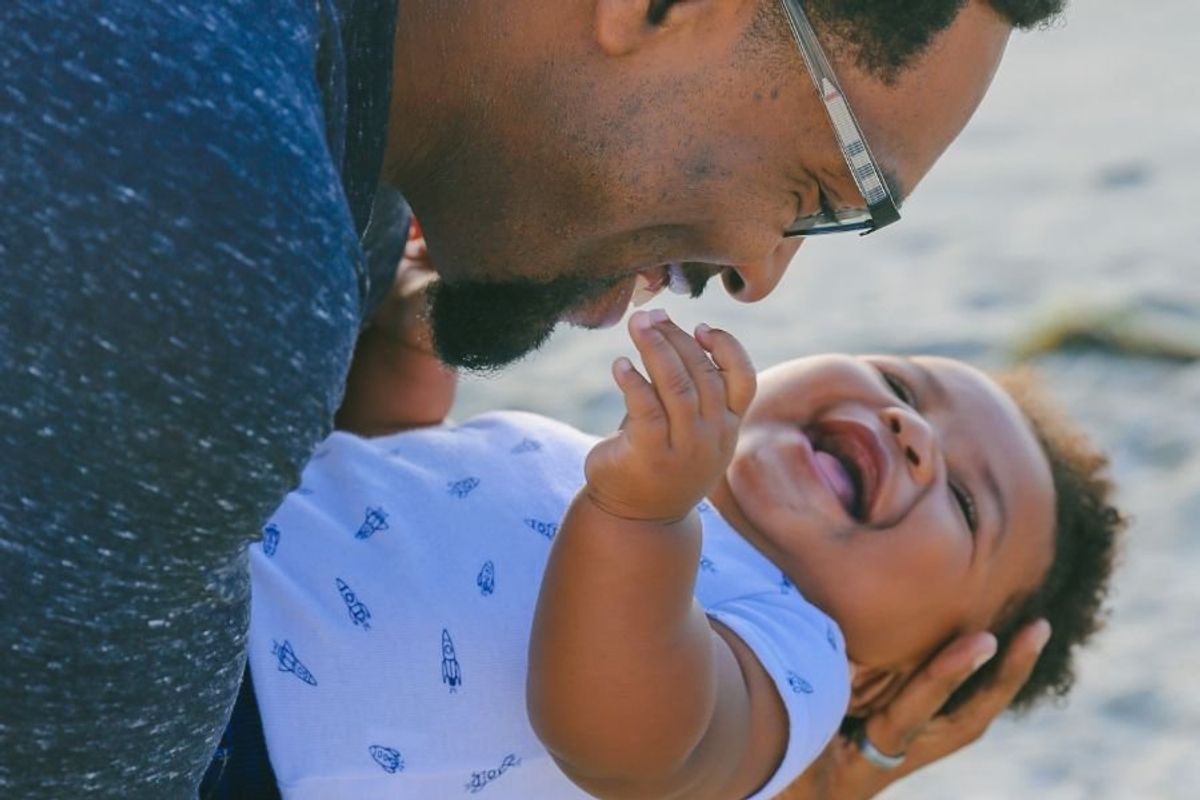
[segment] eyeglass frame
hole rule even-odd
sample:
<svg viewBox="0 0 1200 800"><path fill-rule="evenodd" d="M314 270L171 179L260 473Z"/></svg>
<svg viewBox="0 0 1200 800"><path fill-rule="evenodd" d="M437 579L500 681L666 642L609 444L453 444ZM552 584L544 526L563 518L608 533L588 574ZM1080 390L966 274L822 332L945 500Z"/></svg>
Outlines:
<svg viewBox="0 0 1200 800"><path fill-rule="evenodd" d="M833 217L824 209L817 214L797 220L783 232L785 237L809 236L860 230L862 236L896 222L900 217L899 209L884 179L882 169L872 155L812 26L802 8L800 0L782 0L794 38L806 64L810 76L828 114L840 149L855 183L867 205L866 209L833 210ZM813 223L804 227L796 227L802 223Z"/></svg>

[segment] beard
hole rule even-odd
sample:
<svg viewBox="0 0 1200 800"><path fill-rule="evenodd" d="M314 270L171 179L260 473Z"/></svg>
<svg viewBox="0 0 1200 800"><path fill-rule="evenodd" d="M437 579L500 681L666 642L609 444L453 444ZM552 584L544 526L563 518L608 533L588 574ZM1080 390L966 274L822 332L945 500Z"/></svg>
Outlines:
<svg viewBox="0 0 1200 800"><path fill-rule="evenodd" d="M593 279L562 276L544 282L526 279L436 282L429 289L429 313L435 348L440 358L449 365L479 372L492 372L511 364L537 349L547 340L562 317L573 308L602 293L620 278Z"/></svg>
<svg viewBox="0 0 1200 800"><path fill-rule="evenodd" d="M602 294L627 276L588 278L573 276L559 276L546 281L528 279L435 281L428 290L428 307L434 346L440 359L448 365L482 373L494 372L519 360L544 344L567 312ZM709 264L689 262L682 265L691 297L699 298L717 268Z"/></svg>

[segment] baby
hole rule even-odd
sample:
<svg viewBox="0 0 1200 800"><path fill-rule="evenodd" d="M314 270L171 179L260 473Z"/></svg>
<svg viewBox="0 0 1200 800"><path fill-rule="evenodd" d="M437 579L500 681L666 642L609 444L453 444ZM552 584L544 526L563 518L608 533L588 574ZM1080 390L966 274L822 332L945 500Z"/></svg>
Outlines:
<svg viewBox="0 0 1200 800"><path fill-rule="evenodd" d="M251 669L271 763L287 798L445 798L483 792L498 798L649 797L732 800L775 796L806 768L847 717L862 717L883 706L934 651L961 632L991 629L1002 647L1016 628L1041 615L1055 630L1017 704L1070 688L1072 650L1095 630L1121 519L1110 506L1103 459L1020 390L1012 396L981 372L951 359L826 355L790 361L756 376L746 353L729 333L701 326L690 336L657 310L633 315L629 330L646 372L619 358L613 371L628 412L619 432L599 441L560 423L525 413L505 412L369 438L338 431L322 445L252 551ZM372 431L437 421L427 408L413 415L392 414ZM986 666L954 698L957 703L989 680Z"/></svg>

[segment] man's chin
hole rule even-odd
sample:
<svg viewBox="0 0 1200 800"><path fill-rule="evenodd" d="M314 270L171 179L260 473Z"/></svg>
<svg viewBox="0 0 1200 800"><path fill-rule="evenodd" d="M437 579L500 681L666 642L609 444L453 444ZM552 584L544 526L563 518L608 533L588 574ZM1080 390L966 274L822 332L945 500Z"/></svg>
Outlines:
<svg viewBox="0 0 1200 800"><path fill-rule="evenodd" d="M478 336L472 333L439 334L436 327L434 333L434 345L440 359L449 366L484 374L498 371L515 363L541 347L549 338L554 329L552 325L539 330L535 335L512 339L499 340L494 337Z"/></svg>
<svg viewBox="0 0 1200 800"><path fill-rule="evenodd" d="M429 312L435 347L443 361L452 366L480 372L493 372L512 364L538 349L548 340L556 326L570 308L578 306L583 287L561 282L548 286L522 281L449 284L436 283L429 289Z"/></svg>

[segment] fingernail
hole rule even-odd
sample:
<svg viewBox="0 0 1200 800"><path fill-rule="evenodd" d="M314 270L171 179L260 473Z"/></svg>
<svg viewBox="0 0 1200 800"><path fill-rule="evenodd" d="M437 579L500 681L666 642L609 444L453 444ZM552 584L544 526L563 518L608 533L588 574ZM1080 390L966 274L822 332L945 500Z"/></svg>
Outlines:
<svg viewBox="0 0 1200 800"><path fill-rule="evenodd" d="M653 321L650 314L644 311L637 311L630 317L630 324L633 328L644 331L649 330L653 325Z"/></svg>
<svg viewBox="0 0 1200 800"><path fill-rule="evenodd" d="M710 326L705 323L701 322L696 326L695 330L696 336L708 334L711 330Z"/></svg>
<svg viewBox="0 0 1200 800"><path fill-rule="evenodd" d="M997 642L994 637L990 637L986 649L982 650L976 657L972 665L972 672L976 671L995 656L997 649Z"/></svg>
<svg viewBox="0 0 1200 800"><path fill-rule="evenodd" d="M1040 653L1048 642L1052 632L1050 624L1045 620L1039 620L1038 625L1038 629L1034 635L1033 642L1036 650Z"/></svg>
<svg viewBox="0 0 1200 800"><path fill-rule="evenodd" d="M649 311L648 314L651 324L659 324L667 322L670 319L667 313L664 309L656 308Z"/></svg>
<svg viewBox="0 0 1200 800"><path fill-rule="evenodd" d="M614 365L617 372L626 373L632 371L633 366L630 360L626 357L621 357L617 358Z"/></svg>

